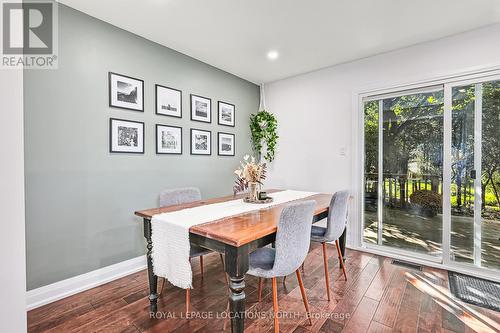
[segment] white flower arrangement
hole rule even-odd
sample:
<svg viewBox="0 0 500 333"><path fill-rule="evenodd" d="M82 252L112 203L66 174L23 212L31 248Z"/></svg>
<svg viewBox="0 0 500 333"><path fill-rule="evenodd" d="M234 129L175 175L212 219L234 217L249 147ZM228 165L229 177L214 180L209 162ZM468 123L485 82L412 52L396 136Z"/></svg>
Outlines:
<svg viewBox="0 0 500 333"><path fill-rule="evenodd" d="M258 163L254 157L247 154L244 157L242 162L240 162L240 168L234 171L237 177L233 190L235 194L239 192L243 192L248 186L248 183L255 183L262 184L266 177L266 163Z"/></svg>

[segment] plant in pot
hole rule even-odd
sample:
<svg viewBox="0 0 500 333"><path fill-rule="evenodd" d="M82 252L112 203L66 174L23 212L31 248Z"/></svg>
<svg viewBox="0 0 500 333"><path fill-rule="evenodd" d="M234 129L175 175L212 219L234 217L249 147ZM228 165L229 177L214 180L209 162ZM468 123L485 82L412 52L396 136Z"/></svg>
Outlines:
<svg viewBox="0 0 500 333"><path fill-rule="evenodd" d="M259 161L263 159L269 162L274 161L278 137L277 130L277 119L273 114L264 110L262 110L257 113L250 116L250 125L251 137L253 149Z"/></svg>
<svg viewBox="0 0 500 333"><path fill-rule="evenodd" d="M266 163L258 163L253 156L245 155L243 162L240 162L240 168L234 171L237 177L233 190L234 194L245 191L248 187L249 192L247 197L252 201L258 201L258 186L262 185L266 177Z"/></svg>
<svg viewBox="0 0 500 333"><path fill-rule="evenodd" d="M410 200L413 210L419 215L425 217L435 217L440 210L442 206L442 200L441 195L435 192L427 190L418 190L410 195Z"/></svg>

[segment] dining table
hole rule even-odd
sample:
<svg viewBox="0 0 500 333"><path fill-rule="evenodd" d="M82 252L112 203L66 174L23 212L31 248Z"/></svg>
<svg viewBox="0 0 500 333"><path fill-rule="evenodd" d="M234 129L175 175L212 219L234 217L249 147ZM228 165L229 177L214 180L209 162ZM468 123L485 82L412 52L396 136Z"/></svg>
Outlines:
<svg viewBox="0 0 500 333"><path fill-rule="evenodd" d="M228 216L222 219L192 226L189 230L189 237L190 243L224 254L225 258L225 270L229 278L229 314L232 332L243 332L245 323L245 275L249 268L249 254L258 248L274 243L276 235L277 227L282 210L289 202L261 209L255 203L255 210L235 216ZM144 235L147 242L147 267L148 271L150 311L157 312L157 283L158 279L153 270L152 254L153 244L151 238L151 221L154 215L207 205L243 198L244 194L239 194L197 201L190 203L135 211L135 215L142 218ZM316 204L312 224L327 217L332 194L319 193L293 201L315 200ZM267 190L268 195L279 190ZM344 248L341 253L345 253Z"/></svg>

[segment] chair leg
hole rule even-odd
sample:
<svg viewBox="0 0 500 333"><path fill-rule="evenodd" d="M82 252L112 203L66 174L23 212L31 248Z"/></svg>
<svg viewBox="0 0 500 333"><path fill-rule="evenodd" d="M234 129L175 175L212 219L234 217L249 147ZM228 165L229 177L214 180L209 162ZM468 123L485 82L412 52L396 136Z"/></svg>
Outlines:
<svg viewBox="0 0 500 333"><path fill-rule="evenodd" d="M285 284L286 280L286 277L288 276L284 276L282 282L284 287L286 287L286 282Z"/></svg>
<svg viewBox="0 0 500 333"><path fill-rule="evenodd" d="M264 279L259 277L258 286L258 302L261 302L262 298L262 292Z"/></svg>
<svg viewBox="0 0 500 333"><path fill-rule="evenodd" d="M304 266L304 261L301 266L302 272L304 275L305 271Z"/></svg>
<svg viewBox="0 0 500 333"><path fill-rule="evenodd" d="M276 277L274 277L272 279L273 297L273 301L274 321L274 331L275 333L279 333L279 329L278 310L278 305L277 288L277 284Z"/></svg>
<svg viewBox="0 0 500 333"><path fill-rule="evenodd" d="M203 280L204 275L203 262L203 256L200 256L200 263L201 277Z"/></svg>
<svg viewBox="0 0 500 333"><path fill-rule="evenodd" d="M307 316L307 317L309 320L310 325L312 326L312 321L310 313L309 306L303 283L300 271L301 270L297 269L296 272L297 277L304 304L306 310Z"/></svg>
<svg viewBox="0 0 500 333"><path fill-rule="evenodd" d="M160 296L162 295L165 283L165 278L160 278L162 279L162 283L159 295Z"/></svg>
<svg viewBox="0 0 500 333"><path fill-rule="evenodd" d="M322 244L323 254L324 264L325 278L326 282L326 286L328 301L330 301L331 300L330 291L329 270L328 272L328 260L327 255L326 244L324 241Z"/></svg>
<svg viewBox="0 0 500 333"><path fill-rule="evenodd" d="M346 270L344 264L342 253L340 247L339 241L337 239L335 242L339 258L341 267L342 268L345 279L346 281L347 279Z"/></svg>
<svg viewBox="0 0 500 333"><path fill-rule="evenodd" d="M229 290L229 282L227 274L225 271L225 265L223 255L220 253L219 253L222 266L225 279L226 284L228 287Z"/></svg>
<svg viewBox="0 0 500 333"><path fill-rule="evenodd" d="M228 276L226 272L225 271L225 267L224 258L222 254L223 253L219 253L222 266L225 279L229 292L230 290ZM225 331L227 327L227 323L229 322L229 314L230 308L229 299L227 303L226 313L228 314L227 318L224 319L223 327L223 331Z"/></svg>
<svg viewBox="0 0 500 333"><path fill-rule="evenodd" d="M190 289L188 289L190 288L186 289L186 316L189 313L190 309Z"/></svg>
<svg viewBox="0 0 500 333"><path fill-rule="evenodd" d="M226 310L227 316L224 320L223 327L223 331L225 331L227 327L227 324L230 320L229 316L230 312L230 306L229 301L228 299L227 306Z"/></svg>

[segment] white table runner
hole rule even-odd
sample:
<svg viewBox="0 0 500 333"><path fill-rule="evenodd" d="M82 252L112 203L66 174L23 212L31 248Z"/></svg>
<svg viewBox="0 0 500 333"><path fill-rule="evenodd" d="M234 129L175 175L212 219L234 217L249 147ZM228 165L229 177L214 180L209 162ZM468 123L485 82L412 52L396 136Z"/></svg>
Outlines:
<svg viewBox="0 0 500 333"><path fill-rule="evenodd" d="M196 225L262 209L311 196L318 193L301 191L285 190L286 191L275 192L268 195L275 200L271 203L258 205L246 203L241 199L189 208L173 212L159 214L152 216L152 252L153 268L155 275L166 278L170 283L181 288L192 288L192 272L189 257L190 252L189 231L190 227Z"/></svg>

